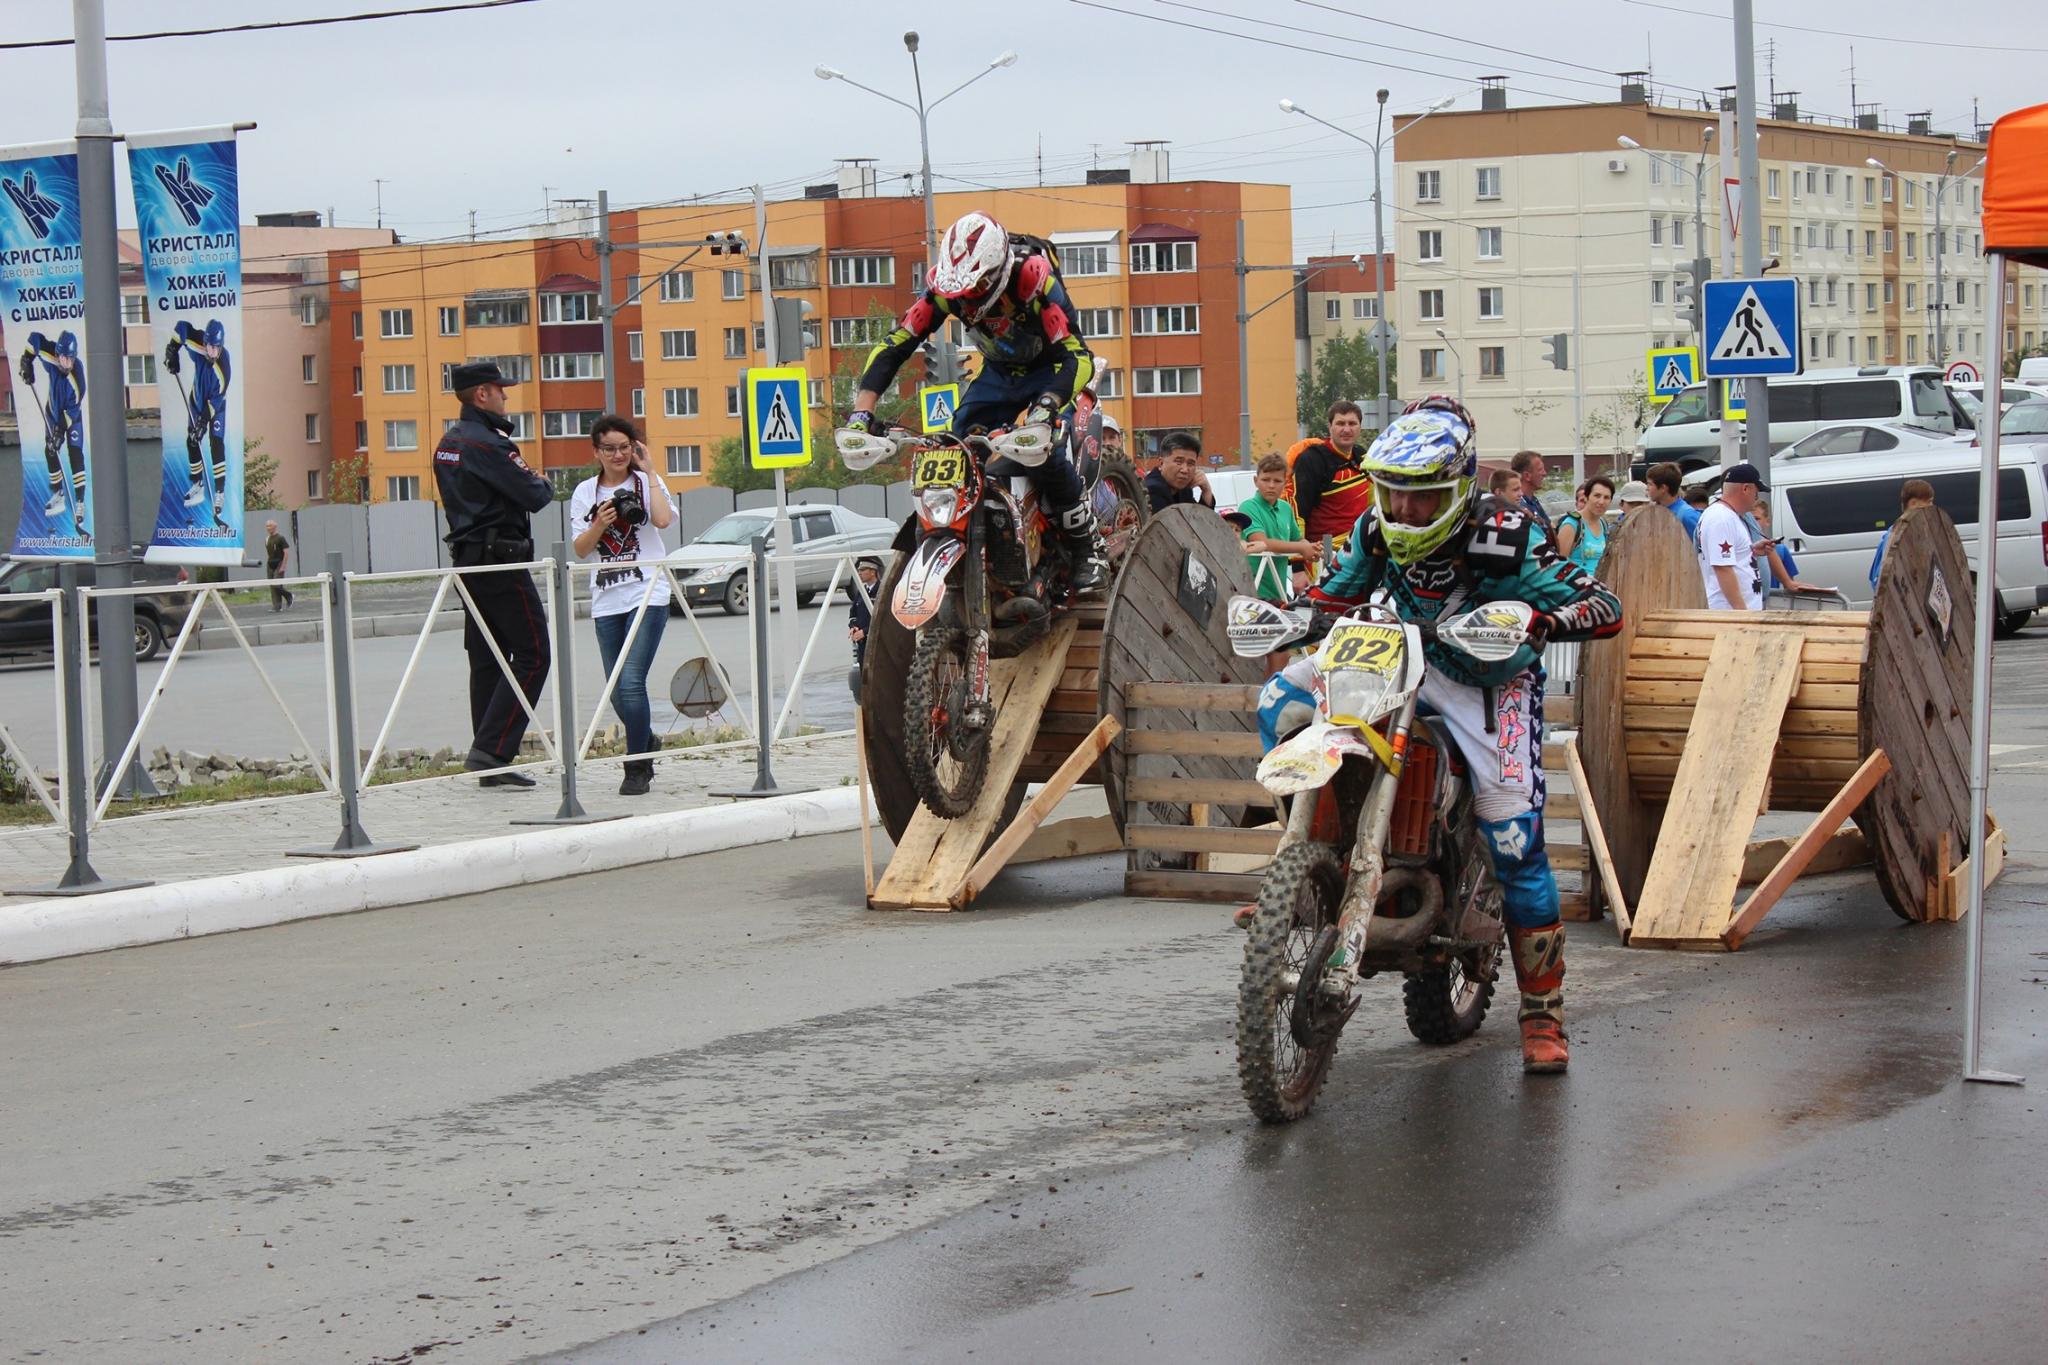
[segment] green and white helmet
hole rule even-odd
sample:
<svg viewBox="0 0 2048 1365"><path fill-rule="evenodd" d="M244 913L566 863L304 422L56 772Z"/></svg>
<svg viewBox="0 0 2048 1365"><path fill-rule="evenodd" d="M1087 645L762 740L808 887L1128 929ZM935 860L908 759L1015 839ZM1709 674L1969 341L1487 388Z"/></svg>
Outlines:
<svg viewBox="0 0 2048 1365"><path fill-rule="evenodd" d="M1382 537L1393 560L1403 565L1422 560L1444 544L1470 517L1477 486L1476 426L1468 412L1451 397L1433 395L1414 402L1375 439L1360 462L1360 468L1371 477ZM1441 488L1445 495L1434 518L1425 527L1397 523L1390 514L1387 497L1393 491L1424 491Z"/></svg>

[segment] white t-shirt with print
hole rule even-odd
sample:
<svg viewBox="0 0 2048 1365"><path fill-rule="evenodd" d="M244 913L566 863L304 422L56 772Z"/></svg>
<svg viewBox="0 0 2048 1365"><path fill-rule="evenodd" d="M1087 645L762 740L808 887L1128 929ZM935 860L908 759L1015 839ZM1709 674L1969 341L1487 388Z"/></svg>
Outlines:
<svg viewBox="0 0 2048 1365"><path fill-rule="evenodd" d="M649 519L634 528L615 523L582 559L607 564L592 575L592 616L601 617L634 611L644 599L650 606L667 607L671 594L667 576L656 569L636 567L636 561L661 562L667 553L661 532ZM626 483L600 489L596 475L578 484L570 500L571 536L579 536L589 529L600 501L609 501ZM673 511L674 502L663 482L637 472L630 477L638 483L643 500L651 506L655 498L667 499ZM647 578L655 580L651 594L647 592Z"/></svg>
<svg viewBox="0 0 2048 1365"><path fill-rule="evenodd" d="M1747 609L1760 610L1762 597L1752 537L1744 518L1717 499L1702 514L1698 528L1698 554L1708 606L1713 609L1728 609L1734 606L1725 596L1716 567L1733 567Z"/></svg>

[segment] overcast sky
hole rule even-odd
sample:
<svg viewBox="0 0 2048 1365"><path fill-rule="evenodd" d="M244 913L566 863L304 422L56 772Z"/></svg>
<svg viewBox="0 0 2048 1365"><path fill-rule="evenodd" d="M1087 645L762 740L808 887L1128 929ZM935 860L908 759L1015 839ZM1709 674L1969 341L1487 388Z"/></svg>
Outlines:
<svg viewBox="0 0 2048 1365"><path fill-rule="evenodd" d="M1370 151L1277 108L1283 96L1370 137L1375 87L1392 89L1391 110L1415 110L1450 92L1474 108L1478 74L1506 73L1515 105L1616 99L1613 71L1651 66L1655 86L1674 96L1733 82L1733 35L1725 0L1676 0L1689 13L1633 0L1463 0L1429 7L1372 0L1137 0L846 4L843 0L708 5L701 0L535 0L493 11L393 19L319 28L112 44L110 63L115 126L130 131L249 119L262 125L243 139L243 213L331 207L340 225L372 225L381 177L384 221L412 240L460 235L473 209L485 231L538 220L546 197L587 197L607 187L615 204L664 201L761 182L785 191L829 177L836 157L878 157L885 185L917 166L916 120L909 112L811 72L821 60L882 91L912 97L902 29L918 27L928 96L937 97L1012 47L1020 59L944 105L932 118L933 157L940 189L1035 182L1073 183L1093 164L1121 165L1128 140L1171 139L1175 178L1263 179L1293 186L1299 251L1370 250ZM1852 47L1858 100L1879 102L1888 121L1931 108L1938 128L1968 133L1974 96L1985 120L2048 97L2048 35L2020 22L2021 0L1947 0L1932 31L1925 0L1862 0L1850 7L1757 0L1758 20L1857 31L1855 36L1758 25L1759 50L1774 44L1777 87L1800 91L1804 109L1849 114ZM68 138L75 125L72 49L0 51L0 144ZM184 0L178 5L107 0L111 34L395 8L428 0ZM69 6L0 0L0 41L68 36ZM1432 26L1429 34L1338 11Z"/></svg>

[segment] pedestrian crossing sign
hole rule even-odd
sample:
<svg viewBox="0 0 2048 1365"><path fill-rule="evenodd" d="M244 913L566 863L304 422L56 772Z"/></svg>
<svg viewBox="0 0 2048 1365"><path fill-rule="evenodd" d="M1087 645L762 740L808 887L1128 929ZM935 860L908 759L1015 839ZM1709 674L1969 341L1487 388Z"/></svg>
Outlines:
<svg viewBox="0 0 2048 1365"><path fill-rule="evenodd" d="M1662 347L1649 349L1646 357L1648 384L1652 404L1660 408L1698 380L1698 350L1693 347Z"/></svg>
<svg viewBox="0 0 2048 1365"><path fill-rule="evenodd" d="M1798 281L1791 278L1708 280L1703 287L1704 335L1708 341L1703 373L1712 378L1741 378L1799 374L1803 368Z"/></svg>
<svg viewBox="0 0 2048 1365"><path fill-rule="evenodd" d="M808 374L803 367L749 368L745 374L745 383L749 463L755 470L807 466L811 461L811 436L805 390Z"/></svg>
<svg viewBox="0 0 2048 1365"><path fill-rule="evenodd" d="M1721 407L1723 420L1729 422L1746 422L1746 397L1745 386L1741 381L1733 380L1717 381L1722 391L1722 402Z"/></svg>
<svg viewBox="0 0 2048 1365"><path fill-rule="evenodd" d="M923 386L919 391L923 432L928 435L949 432L959 406L960 388L958 384Z"/></svg>

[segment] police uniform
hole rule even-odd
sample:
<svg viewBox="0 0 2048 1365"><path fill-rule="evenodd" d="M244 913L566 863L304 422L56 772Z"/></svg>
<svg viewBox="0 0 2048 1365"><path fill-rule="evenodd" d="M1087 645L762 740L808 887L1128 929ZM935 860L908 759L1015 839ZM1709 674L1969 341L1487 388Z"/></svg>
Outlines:
<svg viewBox="0 0 2048 1365"><path fill-rule="evenodd" d="M552 486L526 464L510 437L511 421L464 402L459 420L445 432L434 454L434 471L442 505L450 528L446 538L456 567L525 562L535 557L530 516L552 501ZM528 721L526 711L489 647L493 639L529 703L537 701L551 663L544 608L527 569L462 576L476 609L465 618L464 639L470 667L470 704L474 735L466 766L473 770L507 766L516 760ZM458 394L483 384L510 385L493 362L455 366L451 384ZM532 780L517 772L482 778L483 785L532 786Z"/></svg>

